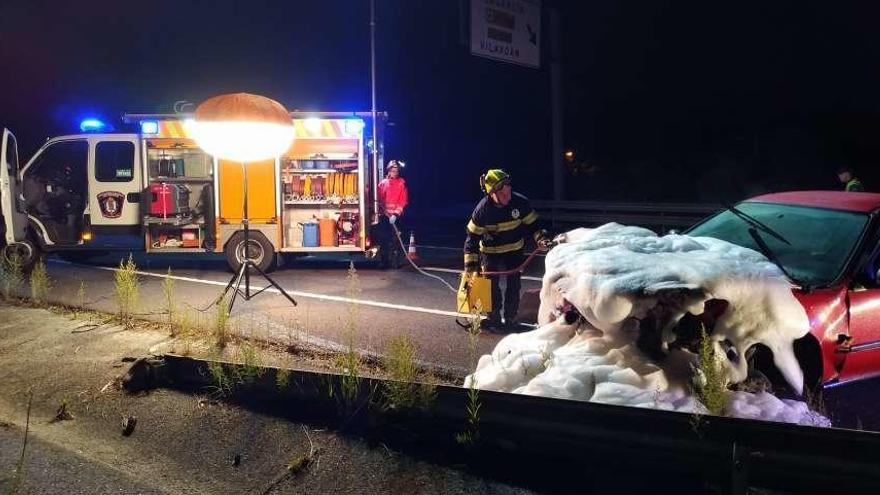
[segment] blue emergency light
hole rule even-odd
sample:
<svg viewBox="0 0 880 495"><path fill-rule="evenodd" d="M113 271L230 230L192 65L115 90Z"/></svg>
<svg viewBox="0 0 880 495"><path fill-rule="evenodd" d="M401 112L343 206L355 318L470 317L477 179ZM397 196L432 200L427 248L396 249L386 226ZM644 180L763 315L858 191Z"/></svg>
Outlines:
<svg viewBox="0 0 880 495"><path fill-rule="evenodd" d="M159 125L157 121L141 121L140 125L142 134L158 134L159 130Z"/></svg>
<svg viewBox="0 0 880 495"><path fill-rule="evenodd" d="M365 125L363 120L357 119L346 119L344 127L345 129L345 133L349 135L360 135Z"/></svg>
<svg viewBox="0 0 880 495"><path fill-rule="evenodd" d="M98 132L104 130L106 126L101 120L93 118L83 119L80 124L80 128L81 132Z"/></svg>

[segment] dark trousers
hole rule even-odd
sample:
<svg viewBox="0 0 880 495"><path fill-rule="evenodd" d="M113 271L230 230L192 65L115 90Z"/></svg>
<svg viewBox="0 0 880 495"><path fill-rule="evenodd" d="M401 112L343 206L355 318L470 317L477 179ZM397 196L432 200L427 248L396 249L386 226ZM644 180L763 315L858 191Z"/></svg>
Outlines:
<svg viewBox="0 0 880 495"><path fill-rule="evenodd" d="M378 224L373 227L373 236L379 246L380 266L387 268L396 268L402 264L406 255L405 251L401 252L400 244L394 227L403 235L403 227L399 216L394 226L391 224L388 217L384 215L380 215Z"/></svg>
<svg viewBox="0 0 880 495"><path fill-rule="evenodd" d="M505 276L505 288L503 301L500 283L501 276L490 276L491 285L492 311L487 314L488 320L501 321L502 307L505 320L509 325L515 318L519 307L521 283L521 272ZM523 263L523 254L521 250L497 254L482 254L483 271L487 272L512 270L517 268Z"/></svg>

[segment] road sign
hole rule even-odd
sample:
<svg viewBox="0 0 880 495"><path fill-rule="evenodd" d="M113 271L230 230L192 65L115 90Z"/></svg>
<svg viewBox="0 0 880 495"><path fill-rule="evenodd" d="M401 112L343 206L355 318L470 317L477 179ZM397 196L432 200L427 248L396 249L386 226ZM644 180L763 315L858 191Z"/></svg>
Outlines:
<svg viewBox="0 0 880 495"><path fill-rule="evenodd" d="M540 0L471 0L471 54L535 68L540 67L540 39L541 9Z"/></svg>

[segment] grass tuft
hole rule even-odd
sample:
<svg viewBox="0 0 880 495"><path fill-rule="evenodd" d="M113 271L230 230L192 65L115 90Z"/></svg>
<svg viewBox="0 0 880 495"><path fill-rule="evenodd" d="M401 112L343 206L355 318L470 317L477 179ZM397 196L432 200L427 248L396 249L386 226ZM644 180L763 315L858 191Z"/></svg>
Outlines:
<svg viewBox="0 0 880 495"><path fill-rule="evenodd" d="M225 396L231 394L232 390L232 382L231 378L227 372L224 364L218 361L220 357L219 355L214 359L208 359L208 370L214 383L214 388L218 396Z"/></svg>
<svg viewBox="0 0 880 495"><path fill-rule="evenodd" d="M25 280L22 261L20 257L17 253L13 252L7 256L3 256L0 262L0 284L2 284L3 299L10 300L18 296L20 290Z"/></svg>
<svg viewBox="0 0 880 495"><path fill-rule="evenodd" d="M418 407L427 408L432 404L436 394L436 379L429 372L422 383L418 383L419 379L418 368L416 364L417 347L409 335L404 334L393 339L389 342L383 365L387 374L387 379L384 383L384 395L387 402L386 407L393 409L398 409Z"/></svg>
<svg viewBox="0 0 880 495"><path fill-rule="evenodd" d="M86 286L84 281L80 279L78 290L77 289L76 301L73 310L73 318L77 320L80 316L80 312L85 311L86 299Z"/></svg>
<svg viewBox="0 0 880 495"><path fill-rule="evenodd" d="M33 397L33 388L28 391L26 423L20 455L15 467L9 489L10 495L16 495L28 492L25 479L25 463L28 440L30 420Z"/></svg>
<svg viewBox="0 0 880 495"><path fill-rule="evenodd" d="M242 363L237 374L236 379L239 384L251 384L259 377L263 375L265 371L263 367L262 359L256 345L247 340L242 340L240 345L239 352Z"/></svg>
<svg viewBox="0 0 880 495"><path fill-rule="evenodd" d="M215 348L222 349L227 345L229 338L229 325L230 313L227 299L225 297L218 301L213 335Z"/></svg>
<svg viewBox="0 0 880 495"><path fill-rule="evenodd" d="M130 253L127 260L121 261L118 268L114 273L114 286L119 318L122 324L127 327L131 327L134 322L134 313L139 301L139 282L136 265Z"/></svg>
<svg viewBox="0 0 880 495"><path fill-rule="evenodd" d="M352 406L357 398L360 387L361 358L356 348L357 328L357 322L359 311L357 303L353 303L349 305L342 335L345 351L336 357L335 364L341 375L341 388L340 392L343 403L348 406ZM356 299L361 292L358 274L352 261L349 268L348 273L347 291L349 298Z"/></svg>
<svg viewBox="0 0 880 495"><path fill-rule="evenodd" d="M709 414L720 416L724 416L728 398L728 382L724 374L722 365L715 351L712 340L708 336L704 326L701 330L701 339L698 354L698 363L692 383L695 395L704 406Z"/></svg>
<svg viewBox="0 0 880 495"><path fill-rule="evenodd" d="M476 377L472 375L468 385L468 402L466 408L466 413L467 423L464 431L456 434L455 439L457 443L468 446L473 445L479 440L479 425L481 405ZM478 358L477 353L477 348L478 338L480 334L480 324L482 308L479 300L471 312L470 324L468 328L469 340L469 356L472 364L471 368L475 370Z"/></svg>
<svg viewBox="0 0 880 495"><path fill-rule="evenodd" d="M290 383L291 370L284 368L278 368L276 375L276 385L279 390L287 389Z"/></svg>
<svg viewBox="0 0 880 495"><path fill-rule="evenodd" d="M167 322L169 331L171 336L176 336L178 332L176 313L176 307L175 282L172 276L171 268L168 267L166 276L163 282L163 294L165 306L165 311L167 315Z"/></svg>
<svg viewBox="0 0 880 495"><path fill-rule="evenodd" d="M38 259L31 272L29 277L31 296L34 302L41 305L48 302L48 295L54 285L49 275L45 264L42 258Z"/></svg>

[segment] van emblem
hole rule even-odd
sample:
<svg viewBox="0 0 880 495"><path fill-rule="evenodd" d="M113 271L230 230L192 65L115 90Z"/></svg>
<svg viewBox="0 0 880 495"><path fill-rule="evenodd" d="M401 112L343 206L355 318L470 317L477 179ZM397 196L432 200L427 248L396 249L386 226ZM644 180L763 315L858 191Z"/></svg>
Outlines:
<svg viewBox="0 0 880 495"><path fill-rule="evenodd" d="M98 202L100 207L102 216L110 219L118 218L122 215L122 211L124 202L124 194L116 191L108 191L106 192L102 192L97 195Z"/></svg>

